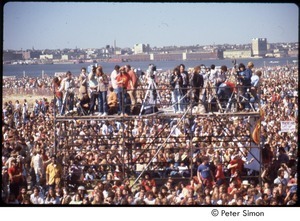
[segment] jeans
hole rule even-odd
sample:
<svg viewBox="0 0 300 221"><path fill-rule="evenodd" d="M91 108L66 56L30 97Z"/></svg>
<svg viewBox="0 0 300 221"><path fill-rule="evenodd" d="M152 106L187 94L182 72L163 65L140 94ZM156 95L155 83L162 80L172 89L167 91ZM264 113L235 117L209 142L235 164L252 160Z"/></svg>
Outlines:
<svg viewBox="0 0 300 221"><path fill-rule="evenodd" d="M92 93L91 91L90 97L91 95L90 102L90 110L89 108L90 114L93 114L95 110L94 110L96 102L97 97L99 96L98 93L99 92L94 91Z"/></svg>
<svg viewBox="0 0 300 221"><path fill-rule="evenodd" d="M173 108L175 113L179 111L183 111L183 107L181 97L182 99L182 95L180 89L174 89L174 91L172 91L172 100Z"/></svg>
<svg viewBox="0 0 300 221"><path fill-rule="evenodd" d="M125 88L118 87L118 91L117 93L119 105L118 103L118 114L123 113L125 112L126 96L125 98L126 90Z"/></svg>
<svg viewBox="0 0 300 221"><path fill-rule="evenodd" d="M101 91L103 92L99 92L98 99L98 109L100 113L106 113L108 112L107 99L107 91Z"/></svg>
<svg viewBox="0 0 300 221"><path fill-rule="evenodd" d="M75 97L74 93L67 93L64 98L63 103L62 101L61 115L64 115L65 111L65 105L68 105L68 111L72 111L74 106L74 101Z"/></svg>
<svg viewBox="0 0 300 221"><path fill-rule="evenodd" d="M57 110L61 110L62 106L62 99L61 98L57 98L56 96L55 100L56 98L56 102Z"/></svg>

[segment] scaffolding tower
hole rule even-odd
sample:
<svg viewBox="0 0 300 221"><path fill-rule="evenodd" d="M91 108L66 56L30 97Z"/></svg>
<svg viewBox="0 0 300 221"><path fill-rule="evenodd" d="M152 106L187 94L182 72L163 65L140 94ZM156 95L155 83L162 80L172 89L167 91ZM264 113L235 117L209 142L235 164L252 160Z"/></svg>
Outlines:
<svg viewBox="0 0 300 221"><path fill-rule="evenodd" d="M197 167L193 160L197 154L201 154L208 145L213 153L232 145L239 148L245 154L254 158L254 162L257 166L257 172L253 176L261 182L260 175L262 169L261 156L261 145L253 142L252 134L255 127L260 118L260 110L246 112L200 111L195 109L191 102L186 105L187 107L184 113L176 114L170 109L171 104L164 103L163 98L159 105L159 112L146 115L131 115L127 116L109 115L104 117L94 116L55 116L55 153L59 157L64 169L63 179L66 185L73 182L84 182L92 184L98 180L114 180L114 177L131 179L132 186L138 183L146 172L156 179L158 183L162 183L170 177L186 182L194 177ZM195 120L200 124L193 127L208 127L200 122L209 122L213 131L209 134L197 133L191 129ZM82 164L77 165L78 173L77 179L70 179L70 172L78 158ZM187 168L182 170L176 169L177 173L170 174L170 164L178 166L182 161ZM97 175L92 181L83 179L90 167ZM247 128L243 128L245 132L238 133L239 121L244 121ZM144 131L138 136L134 135L139 125ZM88 158L91 153L98 156L98 160ZM81 149L82 155L77 155L77 151ZM170 159L165 158L170 155Z"/></svg>

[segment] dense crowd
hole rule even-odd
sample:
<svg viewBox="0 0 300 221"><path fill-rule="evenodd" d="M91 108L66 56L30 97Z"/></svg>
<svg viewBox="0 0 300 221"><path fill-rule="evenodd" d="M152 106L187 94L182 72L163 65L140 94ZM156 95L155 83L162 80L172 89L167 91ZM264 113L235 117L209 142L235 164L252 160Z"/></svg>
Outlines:
<svg viewBox="0 0 300 221"><path fill-rule="evenodd" d="M80 76L73 77L69 71L66 78L47 79L49 89L54 84L55 98L52 102L42 97L30 109L27 101L10 101L3 104L2 121L2 199L9 204L116 205L294 205L297 201L298 127L298 68L289 66L256 68L251 63L246 66L240 64L236 70L227 70L226 65L216 70L214 66L207 67L200 65L186 71L182 64L168 72L157 72L152 65L145 73L139 73L128 65L121 67L117 66L110 75L104 74L102 67L95 67L89 74L84 67ZM218 99L229 102L228 98L233 92L246 98L237 111L261 111L264 115L261 122L261 135L258 143L261 149L261 159L256 159L251 153L251 148L257 148L252 138L252 129L247 115L239 117L230 116L200 115L184 116L189 104L196 107L204 103L213 92ZM134 114L134 107L143 102L148 90L150 104L154 104L158 99L163 100L161 108L173 104L173 111L178 114L171 117L156 115L152 117L141 118ZM83 115L98 116L100 118L71 120L62 122L54 120L56 116L64 116L75 107L83 109L85 104L87 108ZM28 79L6 79L3 83L3 87L8 88L15 85L14 81L20 82L29 88ZM281 122L295 122L295 131L281 132ZM231 85L231 75L233 71L237 77L236 83L244 86L240 91ZM251 168L253 162L259 162L262 171ZM110 107L110 97L113 93L115 103ZM71 97L71 105L65 102L66 95ZM114 118L105 118L106 115L117 116ZM156 88L148 88L154 82ZM206 112L211 111L204 104Z"/></svg>

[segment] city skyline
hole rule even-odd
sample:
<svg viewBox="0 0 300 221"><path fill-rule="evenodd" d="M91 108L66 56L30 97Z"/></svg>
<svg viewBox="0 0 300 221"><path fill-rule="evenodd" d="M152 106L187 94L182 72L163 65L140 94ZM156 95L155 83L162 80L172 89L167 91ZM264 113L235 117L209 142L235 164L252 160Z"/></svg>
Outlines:
<svg viewBox="0 0 300 221"><path fill-rule="evenodd" d="M202 45L225 44L250 44L252 38L267 38L269 43L286 42L298 42L299 15L297 5L282 3L210 3L119 3L89 2L85 3L47 2L7 2L3 8L4 17L3 28L3 50L24 50L34 48L39 50L46 49L73 48L100 48L106 45L113 45L116 40L116 46L122 48L131 47L135 44L148 44L152 47Z"/></svg>

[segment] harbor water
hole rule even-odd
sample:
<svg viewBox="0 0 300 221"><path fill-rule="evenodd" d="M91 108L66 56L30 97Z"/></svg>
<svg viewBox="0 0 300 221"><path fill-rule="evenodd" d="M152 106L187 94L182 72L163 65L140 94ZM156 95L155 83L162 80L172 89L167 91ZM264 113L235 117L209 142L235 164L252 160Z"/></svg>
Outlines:
<svg viewBox="0 0 300 221"><path fill-rule="evenodd" d="M15 64L17 65L3 65L3 76L12 76L21 77L25 76L34 77L41 77L45 75L49 76L53 76L57 72L64 72L71 71L74 75L78 75L80 73L82 66L87 68L94 63L81 63L77 64L49 64L27 65ZM115 65L124 65L128 63L134 68L139 68L143 71L147 71L149 64L153 63L157 68L163 71L171 70L180 64L185 64L186 69L194 67L198 65L204 65L208 67L213 64L217 66L225 65L229 68L233 67L233 59L225 59L219 60L211 59L213 60L207 60L187 61L183 60L181 61L155 61L133 62L133 61L117 63L109 62L98 63L97 65L101 65L103 69L106 74L110 74L113 70ZM277 66L294 65L298 65L298 58L292 57L287 58L258 58L240 59L236 59L236 64L243 63L246 65L249 61L253 62L256 68Z"/></svg>

